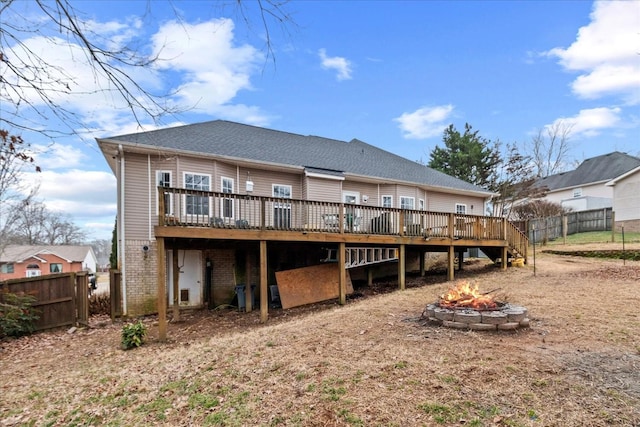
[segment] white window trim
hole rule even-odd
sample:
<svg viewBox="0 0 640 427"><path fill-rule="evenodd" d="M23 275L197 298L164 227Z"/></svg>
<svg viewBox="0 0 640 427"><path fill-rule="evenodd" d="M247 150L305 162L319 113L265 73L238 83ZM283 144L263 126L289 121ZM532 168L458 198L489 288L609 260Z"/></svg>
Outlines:
<svg viewBox="0 0 640 427"><path fill-rule="evenodd" d="M233 198L228 198L230 199L223 198L220 207L220 217L225 218L235 218L235 204ZM234 194L235 192L235 179L230 177L221 176L220 183L220 192L226 194ZM231 216L225 216L225 210L224 208L225 200L230 200L231 206ZM231 184L231 189L230 193L225 192L224 182L228 180Z"/></svg>
<svg viewBox="0 0 640 427"><path fill-rule="evenodd" d="M391 195L382 195L381 198L381 207L393 208L393 196ZM391 201L390 206L384 206L384 202L385 198L387 198Z"/></svg>
<svg viewBox="0 0 640 427"><path fill-rule="evenodd" d="M169 174L169 183L168 187L173 187L173 176L172 171L166 170L156 170L156 186L160 186L160 174ZM173 203L173 197L169 196L169 202L170 206L165 206L165 214L174 214ZM156 197L156 214L159 214L159 207L158 200Z"/></svg>
<svg viewBox="0 0 640 427"><path fill-rule="evenodd" d="M583 193L582 188L577 188L573 189L573 198L582 197Z"/></svg>
<svg viewBox="0 0 640 427"><path fill-rule="evenodd" d="M411 210L415 210L415 197L405 196L401 196L400 199L400 208L402 209ZM413 207L409 208L403 207L403 200L411 200L411 206Z"/></svg>
<svg viewBox="0 0 640 427"><path fill-rule="evenodd" d="M209 179L209 189L205 190L198 190L201 191L211 191L212 178L211 174L200 173L196 172L184 171L183 174L183 188L187 189L186 184L186 176L189 175L208 177ZM187 206L186 199L186 194L182 201L182 214L186 216L189 215L194 215L192 214L187 214L186 210ZM208 208L208 212L209 211L206 215L210 216L211 216L213 206L210 201ZM206 214L201 214L202 216Z"/></svg>
<svg viewBox="0 0 640 427"><path fill-rule="evenodd" d="M462 215L466 215L467 211L467 204L457 203L455 205L455 213L458 214ZM458 211L458 207L462 207L464 212L460 212Z"/></svg>
<svg viewBox="0 0 640 427"><path fill-rule="evenodd" d="M347 191L343 191L342 196L342 200L345 204L346 203L345 198L349 196L351 196L355 197L355 204L360 204L360 194L359 192Z"/></svg>
<svg viewBox="0 0 640 427"><path fill-rule="evenodd" d="M273 183L275 184L272 184L272 197L285 198L292 198L292 186L293 185ZM288 188L289 192L289 197L281 197L280 195L276 196L275 193L275 191L276 187L281 187Z"/></svg>

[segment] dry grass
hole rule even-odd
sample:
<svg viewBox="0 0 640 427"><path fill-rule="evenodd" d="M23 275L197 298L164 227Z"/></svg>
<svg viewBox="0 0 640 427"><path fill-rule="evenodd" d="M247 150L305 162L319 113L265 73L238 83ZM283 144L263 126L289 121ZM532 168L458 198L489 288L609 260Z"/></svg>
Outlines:
<svg viewBox="0 0 640 427"><path fill-rule="evenodd" d="M145 346L128 352L119 349L121 324L101 323L69 335L64 330L0 343L0 425L122 425L317 426L421 426L444 425L489 426L640 426L640 263L555 256L539 253L534 277L532 266L504 271L479 263L467 267L461 276L471 277L484 290L500 287L509 301L527 306L532 320L530 329L511 332L492 333L451 330L425 324L421 311L448 287L443 276L409 280L410 288L403 292L384 293L394 284L379 284L367 298L352 299L345 307L323 304L285 311L277 310L266 326L258 323L259 313L241 314L233 311L189 313L184 321L169 324L170 343L158 343L153 319L146 319L151 333Z"/></svg>

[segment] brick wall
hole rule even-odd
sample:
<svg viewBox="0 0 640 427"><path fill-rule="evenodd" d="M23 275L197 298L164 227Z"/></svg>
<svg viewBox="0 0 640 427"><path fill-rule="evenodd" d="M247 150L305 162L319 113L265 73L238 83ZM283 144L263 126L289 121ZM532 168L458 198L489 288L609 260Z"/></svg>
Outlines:
<svg viewBox="0 0 640 427"><path fill-rule="evenodd" d="M148 314L157 313L157 261L156 242L145 240L127 240L125 243L125 265L126 297L127 301L126 314L129 316L136 316ZM144 245L148 247L148 251L143 250Z"/></svg>

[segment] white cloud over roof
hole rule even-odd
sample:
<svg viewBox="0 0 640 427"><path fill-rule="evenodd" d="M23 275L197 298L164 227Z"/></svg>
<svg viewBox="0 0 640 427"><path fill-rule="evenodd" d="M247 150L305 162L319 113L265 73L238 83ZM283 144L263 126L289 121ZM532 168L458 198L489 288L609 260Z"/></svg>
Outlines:
<svg viewBox="0 0 640 427"><path fill-rule="evenodd" d="M403 114L399 117L392 119L399 123L399 127L403 134L403 137L409 139L424 139L441 135L444 130L449 124L447 121L454 109L454 105L449 104L433 107L422 107L415 111Z"/></svg>

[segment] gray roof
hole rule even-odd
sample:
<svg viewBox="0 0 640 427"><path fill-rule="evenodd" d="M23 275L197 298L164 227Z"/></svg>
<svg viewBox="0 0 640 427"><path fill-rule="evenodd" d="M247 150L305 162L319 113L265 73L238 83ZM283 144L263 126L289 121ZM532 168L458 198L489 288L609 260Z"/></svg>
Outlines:
<svg viewBox="0 0 640 427"><path fill-rule="evenodd" d="M550 191L609 181L639 166L640 166L640 158L616 151L611 153L587 159L580 164L577 169L571 171L555 174L538 180L536 184L541 187L545 187Z"/></svg>
<svg viewBox="0 0 640 427"><path fill-rule="evenodd" d="M73 245L8 245L0 255L0 262L21 262L29 258L45 253L50 253L71 262L81 262L85 260L88 252L93 250L90 245L81 245L77 246Z"/></svg>
<svg viewBox="0 0 640 427"><path fill-rule="evenodd" d="M156 150L178 150L183 152L225 157L234 159L305 168L309 170L326 170L340 173L365 176L383 180L404 181L426 186L440 187L462 191L481 192L488 196L490 192L482 188L355 139L349 142L314 136L306 136L221 120L199 123L107 138L99 138L98 142L116 142L126 146L146 147Z"/></svg>

